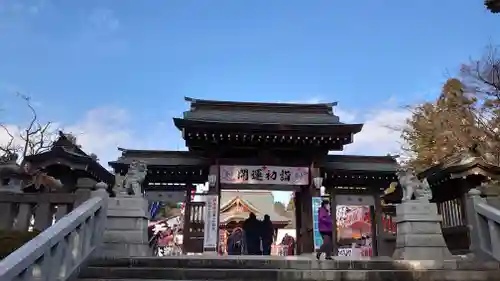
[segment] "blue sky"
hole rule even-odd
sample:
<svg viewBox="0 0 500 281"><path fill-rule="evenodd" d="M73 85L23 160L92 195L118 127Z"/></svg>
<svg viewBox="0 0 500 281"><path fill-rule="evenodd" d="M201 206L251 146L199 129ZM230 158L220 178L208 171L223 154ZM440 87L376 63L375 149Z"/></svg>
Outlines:
<svg viewBox="0 0 500 281"><path fill-rule="evenodd" d="M74 131L85 148L95 152L105 161L116 157L116 146L141 148L182 149L180 134L174 129L171 119L187 109L183 96L210 99L260 101L291 101L295 102L338 101L340 120L367 123L364 133L356 141L360 143L348 149L348 153L385 154L398 148L397 136L387 132L379 125L403 120L406 115L398 106L434 97L444 80L458 70L460 64L480 55L486 45L500 42L500 16L485 11L482 1L423 0L417 1L385 0L373 1L215 0L209 1L195 0L119 0L79 1L47 0L0 0L0 106L4 108L0 120L9 124L22 126L26 122L27 112L19 109L20 103L13 93L18 90L31 96L42 119L57 122L60 127Z"/></svg>

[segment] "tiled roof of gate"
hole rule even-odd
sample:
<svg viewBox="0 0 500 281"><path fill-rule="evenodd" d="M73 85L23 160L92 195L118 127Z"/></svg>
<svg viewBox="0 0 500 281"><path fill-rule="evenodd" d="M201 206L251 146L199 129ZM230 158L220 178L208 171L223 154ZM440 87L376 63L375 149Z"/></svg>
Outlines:
<svg viewBox="0 0 500 281"><path fill-rule="evenodd" d="M369 156L347 155L328 155L325 159L324 163L322 167L327 170L359 171L360 172L383 172L392 173L397 171L398 164L394 156Z"/></svg>
<svg viewBox="0 0 500 281"><path fill-rule="evenodd" d="M152 166L206 166L210 165L210 160L194 152L184 151L143 150L139 150L119 148L123 155L115 161L110 162L110 165L119 164L129 164L135 160L141 160ZM398 164L393 156L369 156L347 155L327 155L324 160L323 164L319 165L324 169L329 170L335 170L367 172L386 172L391 173L396 171Z"/></svg>
<svg viewBox="0 0 500 281"><path fill-rule="evenodd" d="M190 110L184 113L184 119L191 120L219 122L240 123L268 123L291 124L313 124L317 125L322 124L327 125L340 124L339 117L333 114L333 107L338 104L336 102L330 103L301 104L297 103L275 103L253 102L219 101L188 98L184 98L191 103Z"/></svg>
<svg viewBox="0 0 500 281"><path fill-rule="evenodd" d="M208 159L193 152L185 151L150 150L143 150L119 148L117 149L122 152L122 155L115 161L108 162L111 166L118 164L130 164L134 161L144 161L147 165L154 166L208 166L209 164Z"/></svg>

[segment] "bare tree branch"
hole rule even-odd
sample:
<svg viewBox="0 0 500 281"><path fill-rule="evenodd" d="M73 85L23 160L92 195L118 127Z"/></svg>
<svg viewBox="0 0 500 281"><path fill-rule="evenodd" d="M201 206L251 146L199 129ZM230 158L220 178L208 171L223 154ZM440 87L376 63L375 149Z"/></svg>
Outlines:
<svg viewBox="0 0 500 281"><path fill-rule="evenodd" d="M14 140L15 142L15 138L14 136L10 131L4 124L0 124L0 128L2 128L9 137L8 143L0 145L0 150L1 154L0 156L4 158L9 158L18 152L19 152L20 148L20 147L15 145Z"/></svg>
<svg viewBox="0 0 500 281"><path fill-rule="evenodd" d="M5 124L0 124L0 127L5 131L9 138L8 142L6 144L0 145L0 153L4 155L13 155L18 153L22 154L20 160L29 155L37 154L46 151L51 148L54 137L54 132L52 129L52 122L42 123L38 120L38 114L31 102L31 98L29 96L18 93L15 94L24 101L30 112L31 116L27 127L23 128L19 128L19 135L11 133ZM15 143L21 142L21 145Z"/></svg>

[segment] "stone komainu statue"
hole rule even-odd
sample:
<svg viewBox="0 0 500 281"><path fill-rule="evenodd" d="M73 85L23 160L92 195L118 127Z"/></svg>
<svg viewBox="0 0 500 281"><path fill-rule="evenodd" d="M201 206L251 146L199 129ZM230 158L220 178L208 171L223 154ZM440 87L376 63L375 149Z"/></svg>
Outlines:
<svg viewBox="0 0 500 281"><path fill-rule="evenodd" d="M129 195L134 195L138 196L142 194L142 184L147 174L147 165L142 161L133 161L130 165L127 173L123 181L122 188L124 188Z"/></svg>
<svg viewBox="0 0 500 281"><path fill-rule="evenodd" d="M405 168L401 167L397 173L398 179L403 191L403 196L402 201L417 200L424 200L429 201L432 197L432 193L427 179L420 181L417 177L414 172L411 168ZM413 195L415 197L413 200Z"/></svg>

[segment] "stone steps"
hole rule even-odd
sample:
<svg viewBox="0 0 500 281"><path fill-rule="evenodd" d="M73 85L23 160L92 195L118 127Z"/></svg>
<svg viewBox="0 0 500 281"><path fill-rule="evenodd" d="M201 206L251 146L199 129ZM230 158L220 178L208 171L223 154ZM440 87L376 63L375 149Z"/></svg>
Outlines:
<svg viewBox="0 0 500 281"><path fill-rule="evenodd" d="M422 281L426 280L439 281L463 280L464 281L488 281L499 280L498 273L487 271L468 271L446 270L433 270L415 271L403 270L399 271L385 270L265 270L250 270L243 272L240 270L224 270L216 269L212 270L206 269L202 270L182 269L173 270L163 269L149 270L134 269L130 270L125 270L115 271L110 274L104 274L101 272L95 276L89 275L90 278L81 278L82 281L101 280L132 280L157 280L230 280L239 281L248 280L271 281L292 281L296 280L313 281L329 280L356 281L409 281L414 280Z"/></svg>
<svg viewBox="0 0 500 281"><path fill-rule="evenodd" d="M449 261L437 264L431 261L415 262L411 263L387 260L346 260L318 261L310 259L298 259L246 257L231 258L223 257L186 257L164 258L129 258L92 260L87 267L80 272L80 281L113 280L131 281L146 280L227 280L290 281L300 280L307 281L334 280L357 281L365 280L374 281L409 281L413 280L424 281L428 280L439 281L444 280L487 281L500 280L500 269L498 263L483 263L479 264L463 261Z"/></svg>

